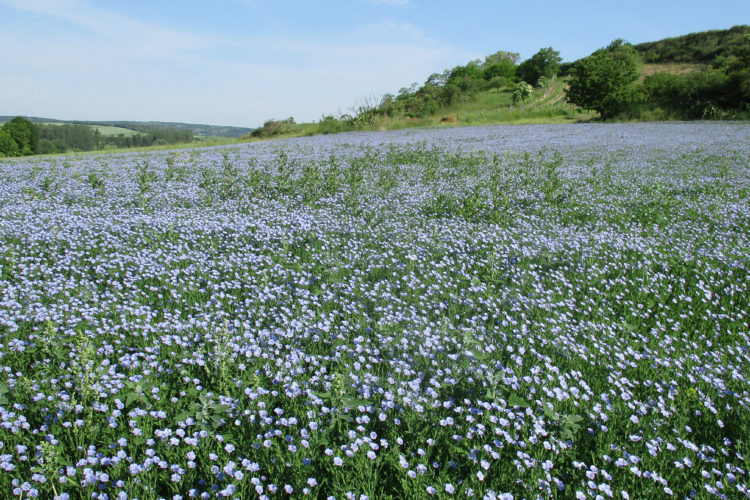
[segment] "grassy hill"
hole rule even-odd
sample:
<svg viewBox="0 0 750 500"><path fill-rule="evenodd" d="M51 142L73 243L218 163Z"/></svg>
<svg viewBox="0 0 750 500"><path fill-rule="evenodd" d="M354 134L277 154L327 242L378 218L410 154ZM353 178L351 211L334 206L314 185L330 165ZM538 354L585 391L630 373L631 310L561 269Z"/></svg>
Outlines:
<svg viewBox="0 0 750 500"><path fill-rule="evenodd" d="M746 36L750 34L750 25L740 25L726 30L714 30L689 34L657 41L638 44L633 46L641 55L644 62L649 63L662 64L669 63L710 64L715 63L717 58L728 57L739 47L746 46L748 42Z"/></svg>
<svg viewBox="0 0 750 500"><path fill-rule="evenodd" d="M427 126L447 126L467 124L580 122L599 119L598 113L586 111L566 101L567 77L579 61L560 64L558 75L535 87L526 102L513 106L513 95L528 60L517 66L514 60L516 75L503 79L482 78L482 72L490 71L489 56L485 63L473 62L430 76L423 86L401 91L398 96L386 95L377 105L359 106L353 115L328 116L316 123L297 124L292 120L270 120L250 134L246 139L257 139L331 133L353 130L372 130ZM747 118L750 114L750 27L743 25L724 30L714 30L634 45L637 72L640 76L634 91L638 97L620 119L636 120L643 119ZM648 78L657 74L660 87L655 84L657 80Z"/></svg>

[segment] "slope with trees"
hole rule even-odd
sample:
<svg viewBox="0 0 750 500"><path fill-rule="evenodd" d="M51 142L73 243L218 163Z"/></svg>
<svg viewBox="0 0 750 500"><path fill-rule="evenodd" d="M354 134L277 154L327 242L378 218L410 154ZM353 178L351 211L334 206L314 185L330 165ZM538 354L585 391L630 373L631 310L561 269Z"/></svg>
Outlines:
<svg viewBox="0 0 750 500"><path fill-rule="evenodd" d="M728 30L697 33L650 43L633 46L618 40L571 65L567 98L569 102L598 111L602 119L622 118L631 119L747 119L750 115L750 26L738 26ZM638 71L645 63L658 70L646 75ZM692 64L692 71L669 71L676 67L681 69Z"/></svg>

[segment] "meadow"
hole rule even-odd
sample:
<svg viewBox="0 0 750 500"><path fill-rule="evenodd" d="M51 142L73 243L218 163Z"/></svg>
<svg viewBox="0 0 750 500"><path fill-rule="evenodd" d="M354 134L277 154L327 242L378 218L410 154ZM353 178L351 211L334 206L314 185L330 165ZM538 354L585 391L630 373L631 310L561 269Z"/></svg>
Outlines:
<svg viewBox="0 0 750 500"><path fill-rule="evenodd" d="M498 126L351 133L188 150L0 160L0 490L5 498L111 499L266 498L400 499L405 498L738 498L750 496L750 124L725 122Z"/></svg>

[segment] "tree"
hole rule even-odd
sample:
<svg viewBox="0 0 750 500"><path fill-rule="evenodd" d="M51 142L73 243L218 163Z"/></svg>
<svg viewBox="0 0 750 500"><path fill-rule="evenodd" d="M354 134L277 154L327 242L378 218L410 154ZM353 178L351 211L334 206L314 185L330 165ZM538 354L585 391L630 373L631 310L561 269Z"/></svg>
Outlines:
<svg viewBox="0 0 750 500"><path fill-rule="evenodd" d="M7 157L18 156L19 153L17 144L13 138L4 127L0 129L0 157Z"/></svg>
<svg viewBox="0 0 750 500"><path fill-rule="evenodd" d="M520 58L520 54L512 52L504 51L500 50L495 53L490 55L485 58L483 65L485 68L498 63L508 62L515 66L518 62Z"/></svg>
<svg viewBox="0 0 750 500"><path fill-rule="evenodd" d="M45 138L41 138L39 141L39 154L53 154L58 152L57 148L55 144L52 140Z"/></svg>
<svg viewBox="0 0 750 500"><path fill-rule="evenodd" d="M511 61L503 61L501 62L494 63L484 68L484 79L489 81L493 78L500 76L510 80L516 76L516 67Z"/></svg>
<svg viewBox="0 0 750 500"><path fill-rule="evenodd" d="M628 106L636 101L638 93L635 83L639 77L636 66L636 53L632 46L619 39L613 42L606 48L597 50L591 55L577 62L571 71L571 76L566 94L567 101L587 109L592 109L600 113L602 119L606 120L625 110Z"/></svg>
<svg viewBox="0 0 750 500"><path fill-rule="evenodd" d="M36 126L28 120L20 116L14 118L9 122L3 125L2 129L10 135L17 145L18 149L18 154L23 155L29 155L37 153L39 134Z"/></svg>
<svg viewBox="0 0 750 500"><path fill-rule="evenodd" d="M541 49L529 59L521 63L516 70L516 74L525 81L535 83L535 84L543 77L549 80L558 74L560 66L562 60L558 51L553 50L551 47Z"/></svg>
<svg viewBox="0 0 750 500"><path fill-rule="evenodd" d="M450 70L446 69L441 73L434 73L429 76L425 83L426 86L437 86L441 87L445 85L450 77Z"/></svg>
<svg viewBox="0 0 750 500"><path fill-rule="evenodd" d="M512 99L513 103L517 105L519 103L523 104L522 110L525 108L524 104L531 96L533 91L533 87L525 81L521 81L516 87L513 93Z"/></svg>

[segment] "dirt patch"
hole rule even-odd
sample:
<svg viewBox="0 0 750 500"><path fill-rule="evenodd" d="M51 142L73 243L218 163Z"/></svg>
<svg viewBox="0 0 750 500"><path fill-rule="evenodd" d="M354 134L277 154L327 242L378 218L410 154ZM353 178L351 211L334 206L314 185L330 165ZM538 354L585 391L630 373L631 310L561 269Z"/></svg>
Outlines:
<svg viewBox="0 0 750 500"><path fill-rule="evenodd" d="M671 74L684 75L694 72L706 70L709 65L701 64L679 63L672 63L670 64L645 64L641 71L641 80L647 76L649 76L659 72L662 72Z"/></svg>

